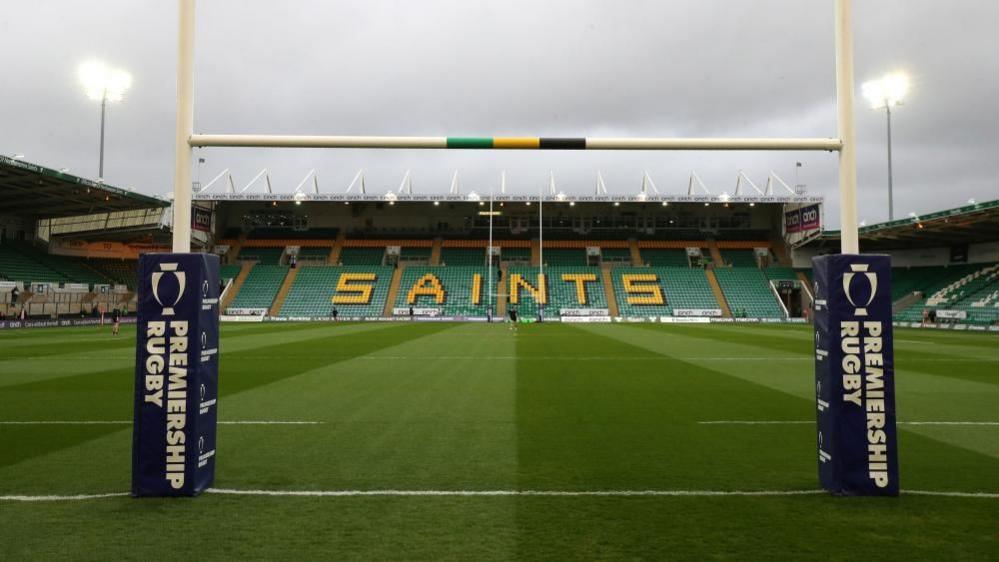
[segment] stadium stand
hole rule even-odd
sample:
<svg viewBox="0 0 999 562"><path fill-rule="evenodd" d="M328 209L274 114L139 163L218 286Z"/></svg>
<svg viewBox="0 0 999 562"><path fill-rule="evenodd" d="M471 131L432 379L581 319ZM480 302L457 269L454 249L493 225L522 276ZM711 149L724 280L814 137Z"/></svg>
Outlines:
<svg viewBox="0 0 999 562"><path fill-rule="evenodd" d="M84 266L95 270L101 275L117 284L123 284L127 286L129 290L134 290L137 285L137 270L138 264L137 260L112 258L74 258Z"/></svg>
<svg viewBox="0 0 999 562"><path fill-rule="evenodd" d="M514 247L503 247L501 251L501 261L508 262L525 263L529 263L531 259L531 252L530 248Z"/></svg>
<svg viewBox="0 0 999 562"><path fill-rule="evenodd" d="M101 284L114 283L113 279L102 275L93 269L86 267L76 258L52 254L26 243L9 242L0 245L0 275L9 280L26 282L74 283Z"/></svg>
<svg viewBox="0 0 999 562"><path fill-rule="evenodd" d="M347 266L363 265L372 266L381 266L384 262L385 247L349 247L343 249L340 255L340 264Z"/></svg>
<svg viewBox="0 0 999 562"><path fill-rule="evenodd" d="M241 249L237 258L245 261L256 261L262 265L280 265L286 248L282 247L249 247Z"/></svg>
<svg viewBox="0 0 999 562"><path fill-rule="evenodd" d="M298 264L302 264L306 262L311 263L315 263L320 262L325 265L330 253L330 247L301 247L298 254L297 259Z"/></svg>
<svg viewBox="0 0 999 562"><path fill-rule="evenodd" d="M764 318L780 318L784 316L783 312L763 271L755 267L728 267L714 269L714 273L724 293L725 298L733 315Z"/></svg>
<svg viewBox="0 0 999 562"><path fill-rule="evenodd" d="M504 282L509 300L508 307L516 308L521 316L528 318L536 317L539 310L543 308L545 318L554 318L560 316L561 309L600 308L608 308L601 275L598 269L585 266L553 266L544 268L544 283L539 282L537 267L511 266Z"/></svg>
<svg viewBox="0 0 999 562"><path fill-rule="evenodd" d="M228 265L220 265L220 276L223 281L234 279L237 277L241 269L241 265L226 264Z"/></svg>
<svg viewBox="0 0 999 562"><path fill-rule="evenodd" d="M759 266L753 250L721 249L720 253L726 265L730 265L739 268L755 268Z"/></svg>
<svg viewBox="0 0 999 562"><path fill-rule="evenodd" d="M287 274L288 268L284 266L258 263L254 265L241 289L229 307L239 309L266 309L270 307Z"/></svg>
<svg viewBox="0 0 999 562"><path fill-rule="evenodd" d="M300 268L280 311L280 316L289 317L329 317L334 306L341 317L378 317L382 316L394 269L386 266L362 265L346 265L342 266L304 266Z"/></svg>
<svg viewBox="0 0 999 562"><path fill-rule="evenodd" d="M546 266L587 266L587 257L585 249L565 249L559 248L555 249L545 248L543 252L543 257Z"/></svg>
<svg viewBox="0 0 999 562"><path fill-rule="evenodd" d="M893 289L893 296L898 296L917 291L922 293L924 297L894 315L895 320L910 322L921 322L924 310L948 310L963 311L967 313L967 324L989 325L999 320L999 311L994 294L999 295L999 264L965 264L945 267L924 267L893 271L893 275L898 279L904 293L896 293Z"/></svg>
<svg viewBox="0 0 999 562"><path fill-rule="evenodd" d="M689 267L690 264L685 250L681 249L640 249L642 259L647 264L653 267Z"/></svg>
<svg viewBox="0 0 999 562"><path fill-rule="evenodd" d="M426 247L415 247L403 246L400 250L400 261L404 261L408 262L412 261L425 262L429 262L432 252L432 248Z"/></svg>
<svg viewBox="0 0 999 562"><path fill-rule="evenodd" d="M398 294L394 306L402 308L440 308L443 316L485 316L490 304L487 293L488 268L484 267L449 265L445 266L407 266L403 272Z"/></svg>
<svg viewBox="0 0 999 562"><path fill-rule="evenodd" d="M484 266L486 258L484 248L456 248L444 247L441 251L441 257L442 265L453 266Z"/></svg>
<svg viewBox="0 0 999 562"><path fill-rule="evenodd" d="M601 258L603 262L618 263L631 265L631 256L630 249L626 248L601 248Z"/></svg>
<svg viewBox="0 0 999 562"><path fill-rule="evenodd" d="M718 305L703 270L686 267L619 267L614 269L613 278L615 296L621 316L670 316L678 309L717 309Z"/></svg>

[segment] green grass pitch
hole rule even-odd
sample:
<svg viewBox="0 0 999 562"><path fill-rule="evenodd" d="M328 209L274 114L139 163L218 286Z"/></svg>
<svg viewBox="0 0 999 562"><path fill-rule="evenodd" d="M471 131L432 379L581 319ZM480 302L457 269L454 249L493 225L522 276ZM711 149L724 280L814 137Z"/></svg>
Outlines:
<svg viewBox="0 0 999 562"><path fill-rule="evenodd" d="M9 496L104 494L129 490L134 329L114 339L106 329L32 329L0 334L0 558L7 559L432 559L917 559L999 559L999 424L999 398L999 338L989 335L896 330L897 408L901 422L979 422L965 425L900 425L899 444L902 488L909 491L986 493L978 496L933 496L905 493L899 498L842 498L825 495L549 496L511 495L268 496L209 493L197 499L132 499L124 495L85 500L15 501ZM806 327L711 325L524 325L515 333L503 325L362 323L352 324L223 325L222 333L220 421L319 421L308 425L221 425L215 487L228 490L313 491L805 491L817 489L812 335ZM107 424L10 424L27 421L121 421ZM802 422L752 425L713 421Z"/></svg>

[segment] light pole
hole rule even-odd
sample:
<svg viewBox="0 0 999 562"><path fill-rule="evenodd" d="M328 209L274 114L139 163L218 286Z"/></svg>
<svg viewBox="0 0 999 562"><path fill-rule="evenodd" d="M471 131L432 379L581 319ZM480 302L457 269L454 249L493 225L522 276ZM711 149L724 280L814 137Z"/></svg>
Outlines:
<svg viewBox="0 0 999 562"><path fill-rule="evenodd" d="M862 86L862 94L868 101L873 109L885 109L887 122L887 143L888 177L889 221L894 221L893 204L893 184L892 161L891 128L891 108L901 104L909 89L909 80L907 75L901 72L895 72L878 79L866 82Z"/></svg>
<svg viewBox="0 0 999 562"><path fill-rule="evenodd" d="M104 174L104 148L106 109L108 102L118 102L123 99L125 91L131 86L132 80L131 76L125 71L112 68L99 61L89 61L79 66L79 78L84 87L86 95L92 100L101 102L101 116L99 158L99 171L98 178L103 180Z"/></svg>

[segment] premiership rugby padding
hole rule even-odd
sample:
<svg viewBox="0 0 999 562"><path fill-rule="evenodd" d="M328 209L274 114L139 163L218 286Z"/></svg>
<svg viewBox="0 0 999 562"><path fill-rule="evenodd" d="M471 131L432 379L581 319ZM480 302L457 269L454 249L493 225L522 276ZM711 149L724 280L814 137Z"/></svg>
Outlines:
<svg viewBox="0 0 999 562"><path fill-rule="evenodd" d="M839 255L813 257L814 291L815 360L819 474L822 487L836 495L898 496L899 487L894 390L892 307L890 284L890 257L883 255Z"/></svg>
<svg viewBox="0 0 999 562"><path fill-rule="evenodd" d="M139 260L136 374L133 438L132 491L133 497L194 496L208 488L214 479L218 387L219 261L217 256L206 254L145 254Z"/></svg>

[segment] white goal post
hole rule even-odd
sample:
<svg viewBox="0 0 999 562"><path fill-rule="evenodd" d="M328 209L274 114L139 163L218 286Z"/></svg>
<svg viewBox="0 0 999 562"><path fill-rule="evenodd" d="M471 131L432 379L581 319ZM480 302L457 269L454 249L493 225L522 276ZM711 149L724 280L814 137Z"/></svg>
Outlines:
<svg viewBox="0 0 999 562"><path fill-rule="evenodd" d="M854 84L852 28L852 0L835 0L835 49L837 116L837 136L833 138L598 138L484 137L350 136L194 134L193 117L195 0L178 0L179 9L174 191L173 252L190 252L192 191L191 172L193 147L250 147L416 149L623 150L814 150L839 152L839 170L841 237L841 254L859 254L856 202L856 150L853 113Z"/></svg>

